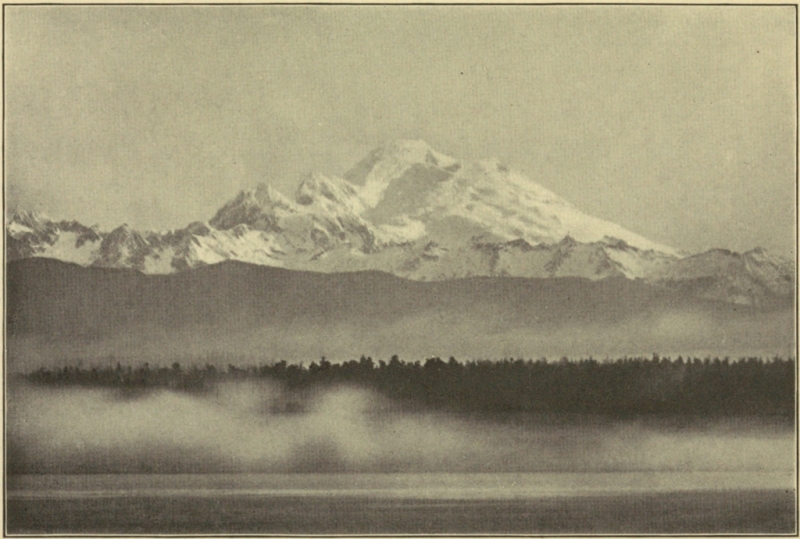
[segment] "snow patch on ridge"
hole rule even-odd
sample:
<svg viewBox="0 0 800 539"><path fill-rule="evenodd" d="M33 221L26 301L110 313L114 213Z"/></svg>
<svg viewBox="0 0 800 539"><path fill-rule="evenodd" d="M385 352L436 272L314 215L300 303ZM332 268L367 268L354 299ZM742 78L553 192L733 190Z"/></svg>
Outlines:
<svg viewBox="0 0 800 539"><path fill-rule="evenodd" d="M742 254L716 250L694 258L647 239L616 224L586 215L567 201L495 159L465 163L438 152L422 141L400 140L374 150L341 178L312 172L299 184L292 201L266 183L242 191L220 208L209 222L195 222L178 231L140 233L123 225L108 234L72 221L53 222L36 213L15 212L6 228L10 259L42 255L84 265L133 268L146 273L169 273L230 260L309 271L343 271L380 270L411 279L438 280L472 276L577 277L596 280L616 276L660 282L695 280L704 284L714 279L715 285L697 293L713 298L730 297L735 301L755 301L760 290L782 295L794 290L793 263L778 260L761 249Z"/></svg>
<svg viewBox="0 0 800 539"><path fill-rule="evenodd" d="M34 230L28 226L16 221L12 221L12 222L8 224L6 229L9 234L16 236L28 233L34 233Z"/></svg>

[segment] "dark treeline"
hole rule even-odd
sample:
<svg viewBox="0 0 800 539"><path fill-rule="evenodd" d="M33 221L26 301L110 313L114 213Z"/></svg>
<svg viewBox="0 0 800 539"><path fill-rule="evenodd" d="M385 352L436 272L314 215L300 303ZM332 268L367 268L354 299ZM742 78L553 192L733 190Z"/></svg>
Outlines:
<svg viewBox="0 0 800 539"><path fill-rule="evenodd" d="M331 363L324 358L307 366L283 361L258 366L240 367L231 364L224 370L213 365L182 367L178 362L169 367L152 367L146 363L136 368L119 364L102 368L67 367L51 370L43 368L24 376L32 383L50 386L71 386L117 388L128 390L167 388L196 392L210 391L218 382L236 380L272 380L291 390L302 391L340 384L354 385L375 390L388 397L415 408L484 414L509 413L557 413L592 414L622 417L647 415L774 416L795 417L795 359L749 357L734 361L716 358L664 358L654 355L650 358L625 358L614 361L598 361L592 358L573 361L563 358L559 361L510 359L499 361L479 360L462 363L451 357L446 361L437 357L423 361L405 362L394 356L387 362L366 357L342 363Z"/></svg>

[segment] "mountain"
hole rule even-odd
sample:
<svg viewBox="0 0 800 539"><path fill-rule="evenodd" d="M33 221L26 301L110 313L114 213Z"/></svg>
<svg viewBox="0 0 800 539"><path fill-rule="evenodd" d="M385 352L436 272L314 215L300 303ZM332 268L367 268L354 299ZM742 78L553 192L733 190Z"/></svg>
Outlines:
<svg viewBox="0 0 800 539"><path fill-rule="evenodd" d="M771 255L761 247L744 253L737 253L721 249L715 249L696 255L686 257L668 265L663 265L649 275L650 281L681 286L693 285L696 294L705 298L745 305L758 305L770 298L783 298L789 303L795 296L795 266L787 261Z"/></svg>
<svg viewBox="0 0 800 539"><path fill-rule="evenodd" d="M593 280L621 277L690 290L705 298L741 304L759 304L794 293L794 264L759 250L741 254L718 250L691 256L648 240L613 223L588 216L563 199L494 159L467 163L439 153L423 141L396 141L374 150L342 177L312 173L299 184L292 201L265 183L242 192L221 207L210 220L167 232L138 232L124 225L108 233L73 221L55 222L41 215L23 212L12 215L6 226L7 260L46 257L87 266L134 269L146 274L170 274L230 260L295 270L331 273L374 270L417 281L438 281L479 276L542 278L577 277Z"/></svg>
<svg viewBox="0 0 800 539"><path fill-rule="evenodd" d="M105 235L96 227L87 227L75 221L67 221L55 222L39 212L22 212L13 213L6 229L6 255L9 260L31 257L42 256L85 265L91 264L96 258Z"/></svg>
<svg viewBox="0 0 800 539"><path fill-rule="evenodd" d="M376 271L337 273L306 272L231 261L167 275L150 275L129 269L90 267L43 258L28 258L7 264L7 357L12 371L73 363L79 359L91 364L121 360L134 363L209 362L219 365L266 362L271 360L310 361L323 356L344 361L365 353L385 360L395 353L412 360L435 355L474 359L508 357L612 356L658 352L680 354L791 354L794 331L792 303L744 306L699 298L691 287L675 289L617 276L599 280L570 277L556 278L481 277L436 281L415 281Z"/></svg>

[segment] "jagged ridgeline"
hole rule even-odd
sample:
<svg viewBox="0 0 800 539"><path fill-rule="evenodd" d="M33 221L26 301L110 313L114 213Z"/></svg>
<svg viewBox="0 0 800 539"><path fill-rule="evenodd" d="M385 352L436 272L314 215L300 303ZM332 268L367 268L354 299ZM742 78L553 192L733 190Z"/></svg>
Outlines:
<svg viewBox="0 0 800 539"><path fill-rule="evenodd" d="M373 151L341 178L314 173L301 182L292 201L265 183L241 193L221 207L211 219L168 232L137 231L123 225L110 232L71 221L56 222L35 213L13 213L7 227L7 258L49 257L86 266L135 269L148 274L167 274L230 260L303 271L340 272L375 270L418 281L436 281L475 276L504 276L534 278L577 277L593 280L621 277L667 286L686 285L702 297L742 304L757 304L791 296L794 289L794 264L759 249L740 254L718 249L692 256L644 238L613 223L586 215L562 198L496 160L463 161L438 153L423 141L396 141Z"/></svg>
<svg viewBox="0 0 800 539"><path fill-rule="evenodd" d="M292 201L266 184L239 193L206 221L168 232L137 231L123 225L110 232L71 221L55 221L33 213L17 212L7 224L7 328L9 365L14 369L63 364L64 357L93 361L112 355L135 364L217 353L248 357L250 361L302 360L323 355L340 362L361 351L376 357L500 357L620 356L652 353L704 355L794 355L794 264L758 248L742 254L719 249L691 255L648 240L617 225L584 214L568 202L496 160L466 162L441 154L422 141L398 141L374 150L343 177L312 174L299 184Z"/></svg>

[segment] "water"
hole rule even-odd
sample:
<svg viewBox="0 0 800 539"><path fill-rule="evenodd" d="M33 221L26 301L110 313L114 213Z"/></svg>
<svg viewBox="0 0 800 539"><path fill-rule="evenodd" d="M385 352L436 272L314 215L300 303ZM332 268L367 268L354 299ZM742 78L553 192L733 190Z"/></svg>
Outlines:
<svg viewBox="0 0 800 539"><path fill-rule="evenodd" d="M594 533L789 533L795 529L795 475L791 472L739 472L500 473L444 473L218 474L20 475L7 477L7 524L9 533Z"/></svg>
<svg viewBox="0 0 800 539"><path fill-rule="evenodd" d="M162 391L132 397L102 390L21 388L9 399L6 521L8 533L53 534L447 534L792 533L795 529L795 476L796 446L793 425L781 420L700 418L617 420L592 417L471 417L449 414L400 411L379 394L341 386L309 396L305 414L273 413L272 402L285 396L280 388L231 383L206 396Z"/></svg>
<svg viewBox="0 0 800 539"><path fill-rule="evenodd" d="M681 491L770 490L793 489L795 476L790 472L751 472L634 472L592 473L492 473L304 474L174 474L23 475L9 477L8 494L11 499L129 497L142 496L165 497L185 496L198 497L259 496L265 497L296 496L361 496L374 498L479 500L498 499L533 499L542 497L676 492Z"/></svg>

